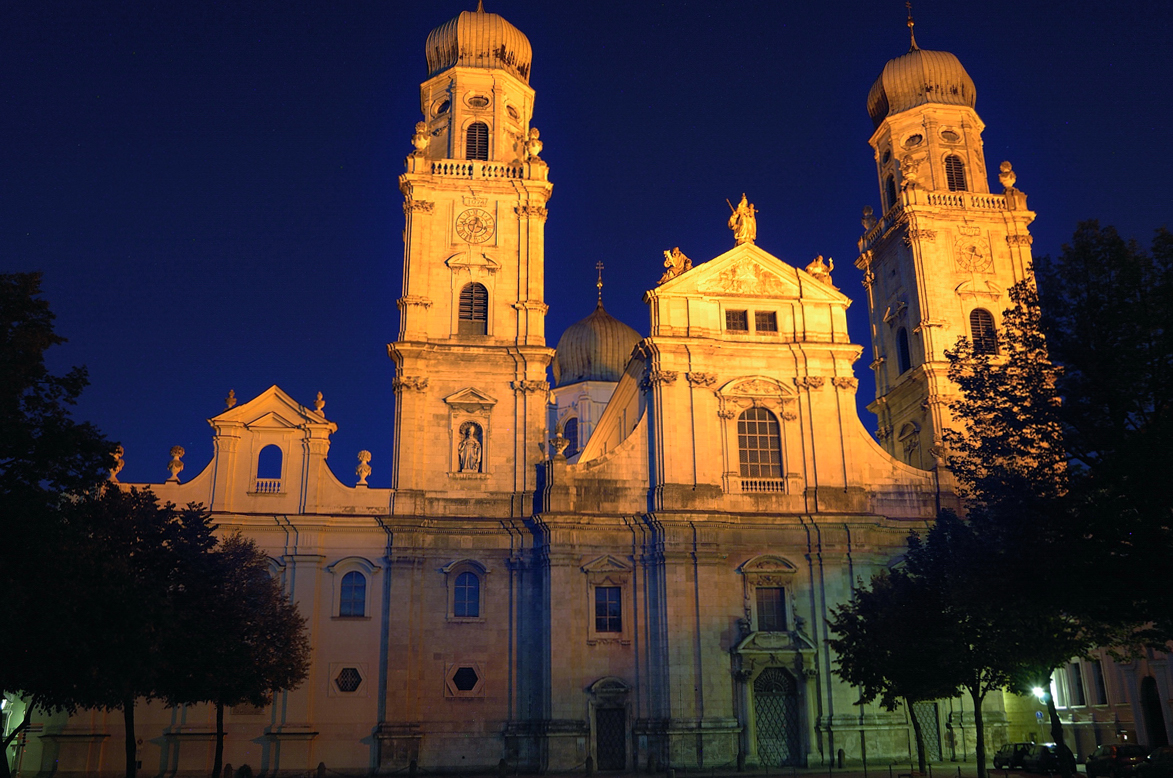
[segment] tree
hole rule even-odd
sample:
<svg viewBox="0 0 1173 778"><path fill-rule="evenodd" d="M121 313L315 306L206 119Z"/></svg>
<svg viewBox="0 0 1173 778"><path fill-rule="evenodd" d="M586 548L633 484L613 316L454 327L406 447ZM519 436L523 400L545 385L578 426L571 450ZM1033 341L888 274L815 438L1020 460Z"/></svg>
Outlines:
<svg viewBox="0 0 1173 778"><path fill-rule="evenodd" d="M224 707L248 703L259 707L271 703L275 692L295 688L307 677L311 651L303 617L285 595L279 583L270 575L267 556L251 541L236 533L222 540L213 552L203 557L200 573L179 599L181 627L171 633L173 642L165 648L171 670L163 683L164 695L171 704L212 702L216 716L216 746L212 776L218 776L223 766Z"/></svg>
<svg viewBox="0 0 1173 778"><path fill-rule="evenodd" d="M856 587L849 602L835 608L828 627L836 636L828 642L836 654L834 673L860 690L859 705L878 700L886 710L894 711L903 701L913 724L920 773L926 773L927 765L923 732L914 710L914 703L954 696L958 688L956 669L952 664L951 625L942 622L945 612L930 589L909 578L901 569L874 575L868 587Z"/></svg>
<svg viewBox="0 0 1173 778"><path fill-rule="evenodd" d="M71 630L85 636L81 655L73 660L76 664L58 666L71 686L56 702L65 709L96 708L122 711L125 725L126 776L133 778L136 772L135 707L137 699L165 698L176 671L169 648L182 642L196 643L205 636L184 631L189 625L179 616L186 590L200 586L206 557L215 544L209 512L194 504L180 510L170 503L161 504L151 490L123 489L112 483L74 501L67 513L73 530L66 538L70 545L60 551L70 559L73 613Z"/></svg>
<svg viewBox="0 0 1173 778"><path fill-rule="evenodd" d="M1153 621L1145 641L1158 646L1173 635L1173 598L1167 588L1151 585L1152 572L1163 568L1173 550L1173 494L1164 485L1173 464L1173 233L1158 229L1148 253L1134 241L1126 241L1112 228L1089 221L1081 223L1057 261L1047 257L1038 262L1038 277L1044 305L1042 321L1054 359L1065 367L1057 383L1064 400L1059 413L1071 462L1072 511L1095 530L1088 536L1099 548L1098 584L1111 603L1111 614L1125 614L1136 622Z"/></svg>
<svg viewBox="0 0 1173 778"><path fill-rule="evenodd" d="M72 421L69 411L88 382L84 368L76 367L60 377L48 372L44 352L66 340L53 331L54 316L40 292L40 273L0 274L0 541L0 601L4 602L7 622L21 627L18 640L11 629L0 640L0 689L23 695L27 702L25 719L0 743L0 778L8 778L7 748L27 725L33 708L58 709L71 698L61 668L73 666L74 653L82 643L67 637L72 589L68 585L67 558L59 552L68 529L61 510L66 496L82 494L96 486L108 474L115 444L105 439L92 425Z"/></svg>

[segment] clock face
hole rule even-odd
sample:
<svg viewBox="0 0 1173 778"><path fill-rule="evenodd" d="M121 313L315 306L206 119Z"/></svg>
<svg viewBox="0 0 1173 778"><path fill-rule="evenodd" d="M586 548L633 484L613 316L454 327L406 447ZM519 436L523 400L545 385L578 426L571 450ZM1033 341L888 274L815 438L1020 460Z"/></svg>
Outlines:
<svg viewBox="0 0 1173 778"><path fill-rule="evenodd" d="M482 209L472 208L464 211L458 215L456 223L457 234L464 240L470 243L482 243L491 238L494 232L494 219L490 213Z"/></svg>
<svg viewBox="0 0 1173 778"><path fill-rule="evenodd" d="M992 258L988 246L982 240L968 240L960 243L957 247L957 257L959 269L970 272L988 272L992 265Z"/></svg>

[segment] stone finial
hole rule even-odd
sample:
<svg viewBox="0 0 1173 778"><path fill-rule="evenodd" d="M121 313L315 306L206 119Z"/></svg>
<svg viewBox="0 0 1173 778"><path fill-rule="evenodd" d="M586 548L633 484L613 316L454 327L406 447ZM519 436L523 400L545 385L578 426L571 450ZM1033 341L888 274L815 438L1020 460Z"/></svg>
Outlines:
<svg viewBox="0 0 1173 778"><path fill-rule="evenodd" d="M863 207L861 223L865 230L869 231L876 225L877 220L874 214L873 206L868 205Z"/></svg>
<svg viewBox="0 0 1173 778"><path fill-rule="evenodd" d="M230 389L228 394L225 400L225 410L232 409L237 403L237 399L235 395L234 389Z"/></svg>
<svg viewBox="0 0 1173 778"><path fill-rule="evenodd" d="M682 253L679 247L675 247L670 251L663 252L665 258L664 263L665 271L657 284L662 284L693 268L692 260Z"/></svg>
<svg viewBox="0 0 1173 778"><path fill-rule="evenodd" d="M554 452L553 459L565 459L564 452L570 445L570 440L564 437L561 423L556 429L556 434L550 441L550 445Z"/></svg>
<svg viewBox="0 0 1173 778"><path fill-rule="evenodd" d="M356 486L366 487L368 478L372 471L369 463L372 457L371 452L362 449L357 456L359 464L355 471L359 478Z"/></svg>
<svg viewBox="0 0 1173 778"><path fill-rule="evenodd" d="M1003 161L1000 165L999 181L1003 186L1006 192L1014 190L1017 177L1009 161Z"/></svg>
<svg viewBox="0 0 1173 778"><path fill-rule="evenodd" d="M317 392L314 404L315 411L321 414L324 412L325 402L323 397L323 393L321 391Z"/></svg>
<svg viewBox="0 0 1173 778"><path fill-rule="evenodd" d="M124 447L118 444L112 452L114 459L114 465L110 470L108 480L112 483L118 484L117 474L124 468Z"/></svg>
<svg viewBox="0 0 1173 778"><path fill-rule="evenodd" d="M539 155L543 148L543 143L540 139L540 133L537 127L530 127L528 134L528 138L525 144L526 157L528 161L538 162L542 161Z"/></svg>
<svg viewBox="0 0 1173 778"><path fill-rule="evenodd" d="M736 209L727 199L727 203L731 209L732 213L728 221L728 226L734 232L735 245L754 244L756 240L756 215L758 211L752 203L748 203L746 194L744 193Z"/></svg>
<svg viewBox="0 0 1173 778"><path fill-rule="evenodd" d="M171 475L167 482L170 483L179 483L179 474L184 468L184 463L180 460L185 454L184 448L180 446L173 446L170 451L171 459L167 467Z"/></svg>
<svg viewBox="0 0 1173 778"><path fill-rule="evenodd" d="M414 149L411 156L416 157L423 157L430 142L430 136L428 132L426 123L422 122L416 122L415 131L411 139Z"/></svg>
<svg viewBox="0 0 1173 778"><path fill-rule="evenodd" d="M817 280L833 289L837 289L832 282L830 274L834 269L833 258L829 258L828 263L824 263L823 255L819 255L805 267L805 271Z"/></svg>

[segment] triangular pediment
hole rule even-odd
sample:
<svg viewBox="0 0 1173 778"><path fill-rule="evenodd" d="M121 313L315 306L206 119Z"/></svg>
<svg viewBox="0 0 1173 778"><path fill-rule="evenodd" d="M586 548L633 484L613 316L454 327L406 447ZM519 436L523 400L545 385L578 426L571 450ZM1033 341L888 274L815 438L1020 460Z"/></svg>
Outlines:
<svg viewBox="0 0 1173 778"><path fill-rule="evenodd" d="M691 296L787 299L802 299L849 303L849 298L802 270L796 268L753 244L742 244L666 282L653 291L656 296Z"/></svg>
<svg viewBox="0 0 1173 778"><path fill-rule="evenodd" d="M226 424L239 424L251 428L286 429L299 428L309 424L325 424L333 427L332 422L328 422L323 414L298 402L278 386L274 385L248 402L236 404L209 420L215 426Z"/></svg>
<svg viewBox="0 0 1173 778"><path fill-rule="evenodd" d="M497 400L482 391L472 387L468 387L460 390L444 398L444 402L454 408L470 412L488 410L496 404Z"/></svg>
<svg viewBox="0 0 1173 778"><path fill-rule="evenodd" d="M631 566L626 563L622 560L614 556L608 554L599 557L583 565L581 569L586 573L607 573L630 572Z"/></svg>

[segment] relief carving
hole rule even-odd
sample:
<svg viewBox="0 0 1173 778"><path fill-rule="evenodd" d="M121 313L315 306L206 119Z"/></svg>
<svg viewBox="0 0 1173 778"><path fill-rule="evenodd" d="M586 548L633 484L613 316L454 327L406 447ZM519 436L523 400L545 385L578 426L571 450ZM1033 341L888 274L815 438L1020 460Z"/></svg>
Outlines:
<svg viewBox="0 0 1173 778"><path fill-rule="evenodd" d="M405 390L417 391L422 392L428 387L429 379L426 377L397 377L393 378L393 390L397 392Z"/></svg>
<svg viewBox="0 0 1173 778"><path fill-rule="evenodd" d="M669 384L674 383L678 375L677 371L651 370L641 383L641 387L646 390L658 384Z"/></svg>
<svg viewBox="0 0 1173 778"><path fill-rule="evenodd" d="M702 372L687 372L686 379L690 385L697 387L710 386L716 384L716 377L714 374Z"/></svg>
<svg viewBox="0 0 1173 778"><path fill-rule="evenodd" d="M814 389L819 389L823 387L825 382L825 378L820 376L804 376L802 377L796 377L794 380L796 385L801 388Z"/></svg>
<svg viewBox="0 0 1173 778"><path fill-rule="evenodd" d="M546 219L548 214L548 209L543 206L524 204L514 208L518 216L525 218L535 218Z"/></svg>
<svg viewBox="0 0 1173 778"><path fill-rule="evenodd" d="M398 307L402 310L409 306L415 306L422 307L426 309L432 307L432 301L427 297L415 295L410 295L399 298L397 302Z"/></svg>
<svg viewBox="0 0 1173 778"><path fill-rule="evenodd" d="M785 294L787 290L780 278L750 260L742 258L736 261L716 278L707 279L699 285L701 291L757 296L780 296Z"/></svg>
<svg viewBox="0 0 1173 778"><path fill-rule="evenodd" d="M529 393L544 392L549 390L549 385L547 381L543 380L523 380L512 382L512 387L515 391L523 393Z"/></svg>
<svg viewBox="0 0 1173 778"><path fill-rule="evenodd" d="M930 229L910 229L908 232L908 240L918 240L924 242L935 242L936 234L936 230Z"/></svg>
<svg viewBox="0 0 1173 778"><path fill-rule="evenodd" d="M720 409L717 414L720 418L725 419L730 419L734 418L737 414L736 410L728 409Z"/></svg>
<svg viewBox="0 0 1173 778"><path fill-rule="evenodd" d="M1028 234L1024 235L1006 235L1006 241L1009 246L1016 246L1020 247L1025 246L1031 246L1033 243L1033 237Z"/></svg>
<svg viewBox="0 0 1173 778"><path fill-rule="evenodd" d="M857 389L858 383L857 379L853 377L848 377L838 376L831 379L834 386L840 389L853 391Z"/></svg>
<svg viewBox="0 0 1173 778"><path fill-rule="evenodd" d="M418 200L411 198L407 198L403 205L403 209L406 214L417 211L423 213L432 213L434 209L434 203L430 201Z"/></svg>

